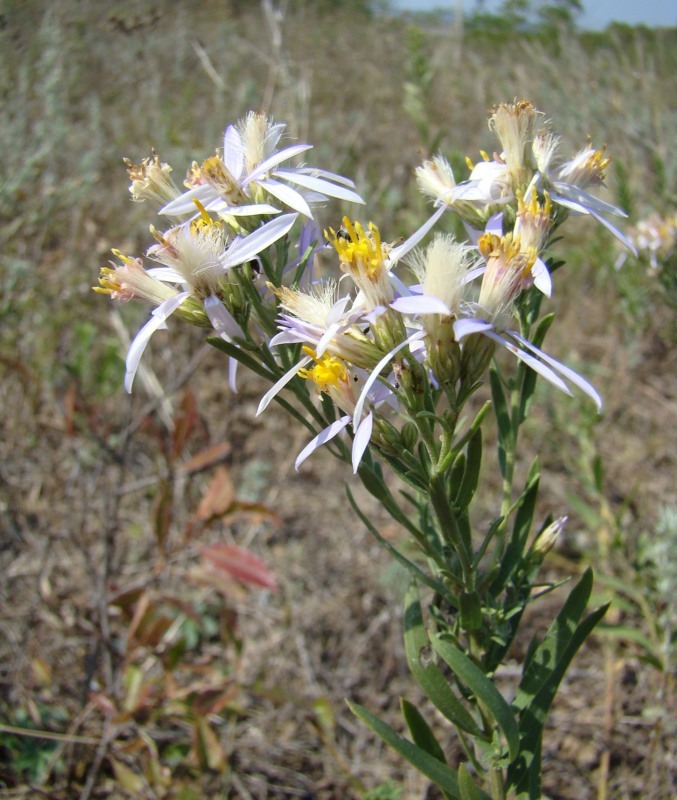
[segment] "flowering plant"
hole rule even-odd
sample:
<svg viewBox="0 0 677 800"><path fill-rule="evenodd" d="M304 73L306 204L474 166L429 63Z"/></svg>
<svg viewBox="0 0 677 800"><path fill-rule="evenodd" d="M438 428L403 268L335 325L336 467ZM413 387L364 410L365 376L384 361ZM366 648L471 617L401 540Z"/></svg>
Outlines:
<svg viewBox="0 0 677 800"><path fill-rule="evenodd" d="M535 458L522 485L516 485L515 467L519 431L529 412L538 374L566 395L580 389L601 410L603 400L586 379L541 349L555 315L541 315L541 301L552 293L552 273L562 265L549 251L560 227L571 214L588 214L602 223L625 245L633 246L607 218L623 212L588 191L603 182L608 157L588 144L569 161L559 157L559 141L539 111L528 101L500 104L489 118L501 150L473 165L467 180L457 183L448 162L439 154L416 169L420 190L434 202L431 217L404 242L384 242L379 227L345 218L322 236L314 218L316 205L329 197L363 203L349 179L317 168L281 166L310 148L302 143L277 149L285 127L255 113L226 130L222 151L190 168L183 193L170 178L171 169L154 154L137 166L128 162L133 199L153 202L170 226L163 232L151 227L156 242L146 254L158 267L115 251L116 261L102 270L98 290L121 302L137 297L155 308L128 351L125 385L130 392L143 350L151 337L173 314L209 331L207 341L230 357L230 386L236 391L236 366L244 365L271 382L258 407L261 414L274 399L309 431L309 442L296 457L296 469L322 444L347 463L415 545L401 550L385 539L347 493L361 520L411 576L404 612L404 636L409 669L426 696L456 730L467 760L455 769L448 765L441 743L417 707L403 699L402 708L411 739L402 736L366 708L351 704L354 713L451 798L540 798L541 739L547 712L572 657L605 612L605 606L585 615L593 580L589 571L578 581L542 641L532 640L515 695L507 700L494 681L515 637L526 605L535 599L539 567L567 518L535 520L541 468ZM483 462L483 432L491 408L496 422L502 494L493 522L479 531L471 513ZM437 232L424 248L418 247L445 213L456 213L465 225L468 242ZM342 274L339 279L316 279L314 265L320 249L332 251ZM471 399L488 380L492 398L470 417ZM384 465L407 486L398 498L390 489ZM516 356L516 365L495 357L502 348Z"/></svg>

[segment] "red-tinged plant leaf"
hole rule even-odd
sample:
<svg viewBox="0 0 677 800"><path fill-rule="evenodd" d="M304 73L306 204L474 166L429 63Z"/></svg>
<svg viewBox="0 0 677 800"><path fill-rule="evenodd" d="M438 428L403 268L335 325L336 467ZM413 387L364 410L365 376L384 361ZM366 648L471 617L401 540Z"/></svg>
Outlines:
<svg viewBox="0 0 677 800"><path fill-rule="evenodd" d="M116 781L124 791L134 796L141 796L141 794L146 787L146 781L140 776L133 771L130 767L114 758L109 755L109 761L113 769Z"/></svg>
<svg viewBox="0 0 677 800"><path fill-rule="evenodd" d="M75 432L74 416L75 415L77 400L75 383L71 383L65 393L63 398L64 422L67 436L72 436Z"/></svg>
<svg viewBox="0 0 677 800"><path fill-rule="evenodd" d="M239 690L236 686L231 685L226 688L220 687L209 687L199 689L193 693L190 698L190 706L193 712L200 716L207 716L211 714L217 714L237 697Z"/></svg>
<svg viewBox="0 0 677 800"><path fill-rule="evenodd" d="M232 504L229 513L229 518L232 513L233 517L246 515L250 522L262 522L266 520L272 521L277 525L282 525L282 519L273 510L262 504L236 500Z"/></svg>
<svg viewBox="0 0 677 800"><path fill-rule="evenodd" d="M229 472L225 467L219 467L216 471L214 476L200 502L196 514L198 519L205 521L222 516L229 510L235 499L235 494L234 489Z"/></svg>
<svg viewBox="0 0 677 800"><path fill-rule="evenodd" d="M130 649L131 643L134 639L137 631L144 617L152 607L150 598L147 593L143 592L140 596L134 610L131 622L127 632L127 648Z"/></svg>
<svg viewBox="0 0 677 800"><path fill-rule="evenodd" d="M168 605L179 610L183 614L199 625L202 621L201 615L188 603L174 596L162 595L161 600Z"/></svg>
<svg viewBox="0 0 677 800"><path fill-rule="evenodd" d="M103 713L107 716L113 716L117 713L117 709L112 700L104 694L97 693L90 695L90 701Z"/></svg>
<svg viewBox="0 0 677 800"><path fill-rule="evenodd" d="M182 471L189 474L198 472L224 459L230 454L232 447L229 441L224 441L213 445L199 452L184 462L181 466Z"/></svg>
<svg viewBox="0 0 677 800"><path fill-rule="evenodd" d="M274 590L279 588L273 574L259 557L244 548L228 544L214 544L206 546L202 549L202 556L206 567L216 571L223 571L240 582Z"/></svg>
<svg viewBox="0 0 677 800"><path fill-rule="evenodd" d="M110 604L120 609L129 621L133 618L135 610L140 598L144 593L145 590L143 586L138 586L120 590L116 593L111 595L109 599Z"/></svg>
<svg viewBox="0 0 677 800"><path fill-rule="evenodd" d="M202 586L207 586L219 592L226 597L238 601L242 601L246 599L247 593L247 589L221 570L216 570L212 567L202 566L196 566L186 572L186 577L195 584Z"/></svg>
<svg viewBox="0 0 677 800"><path fill-rule="evenodd" d="M140 645L151 647L158 646L173 623L173 619L164 615L159 616L151 616L143 620L137 631L137 640Z"/></svg>
<svg viewBox="0 0 677 800"><path fill-rule="evenodd" d="M197 720L194 729L194 753L198 764L202 770L208 769L219 772L223 772L227 766L227 761L225 752L222 747L217 736L211 727L207 719L201 718Z"/></svg>
<svg viewBox="0 0 677 800"><path fill-rule="evenodd" d="M163 548L168 536L173 514L173 494L172 485L167 481L162 481L154 499L152 516L154 531L157 543L161 549Z"/></svg>
<svg viewBox="0 0 677 800"><path fill-rule="evenodd" d="M172 461L181 454L185 446L199 419L196 399L194 394L189 388L184 392L179 409L174 420L174 428L172 436L172 446L171 459Z"/></svg>

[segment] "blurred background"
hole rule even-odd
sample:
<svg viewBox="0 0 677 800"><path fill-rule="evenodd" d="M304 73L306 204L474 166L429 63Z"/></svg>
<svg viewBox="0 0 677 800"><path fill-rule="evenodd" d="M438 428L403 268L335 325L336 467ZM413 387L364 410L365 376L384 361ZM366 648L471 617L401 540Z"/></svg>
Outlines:
<svg viewBox="0 0 677 800"><path fill-rule="evenodd" d="M467 162L496 147L486 121L492 104L526 96L552 120L566 154L605 143L613 160L604 197L626 209L642 252L624 260L609 232L583 218L573 220L555 251L568 262L557 274L551 309L559 315L546 349L587 376L606 399L604 415L540 386L523 448L526 465L539 452L545 470L541 513L571 514L565 533L550 557L544 579L557 580L595 566L598 599L614 599L605 627L578 657L552 716L544 748L546 794L552 798L672 798L677 791L674 690L677 577L675 274L677 28L603 22L584 29L579 2L437 3L320 0L316 2L5 0L0 7L0 405L0 796L64 798L432 798L436 795L353 719L342 702L348 696L398 724L398 696L415 698L400 644L399 600L407 581L349 511L344 488L348 470L318 452L297 475L292 460L306 440L275 408L254 419L263 384L242 372L237 396L228 390L224 356L203 344L200 331L173 324L154 338L145 357L145 379L129 397L122 388L126 347L148 314L140 305L116 306L90 291L114 247L133 257L148 248L152 209L130 202L123 156L138 164L155 149L181 183L184 169L214 153L227 126L255 108L287 123L290 138L314 144L310 163L354 178L367 208L326 206L317 221L336 227L344 213L377 223L385 241L409 234L430 212L415 186L414 169L423 157L442 151L463 180ZM532 610L531 631L546 625L559 600L556 592ZM401 537L360 490L359 500L389 538ZM518 648L503 679L508 692L523 654ZM493 475L487 474L485 514L495 507ZM458 745L445 736L452 763Z"/></svg>

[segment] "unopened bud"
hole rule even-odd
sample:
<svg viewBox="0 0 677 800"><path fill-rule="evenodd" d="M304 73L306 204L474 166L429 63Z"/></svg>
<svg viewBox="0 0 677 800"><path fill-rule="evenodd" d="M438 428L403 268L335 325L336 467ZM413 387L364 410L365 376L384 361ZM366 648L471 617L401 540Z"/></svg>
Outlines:
<svg viewBox="0 0 677 800"><path fill-rule="evenodd" d="M547 555L554 546L568 519L566 515L555 520L543 530L533 544L531 550L534 555L542 559Z"/></svg>

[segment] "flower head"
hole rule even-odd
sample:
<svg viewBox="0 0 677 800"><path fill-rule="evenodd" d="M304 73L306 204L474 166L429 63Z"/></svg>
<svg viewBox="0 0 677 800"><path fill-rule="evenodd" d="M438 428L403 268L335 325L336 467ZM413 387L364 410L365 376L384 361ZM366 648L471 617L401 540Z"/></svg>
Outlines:
<svg viewBox="0 0 677 800"><path fill-rule="evenodd" d="M213 220L200 205L201 216L187 224L174 227L164 234L151 227L151 230L158 243L149 249L147 255L154 260L164 265L168 270L161 273L165 280L176 280L187 285L197 295L203 299L217 292L225 273L220 260L228 244L228 237L221 223Z"/></svg>
<svg viewBox="0 0 677 800"><path fill-rule="evenodd" d="M502 151L501 158L505 164L511 179L513 194L520 190L524 190L528 184L535 167L532 148L536 122L543 114L528 100L517 100L513 103L501 103L495 108L489 121L489 127L495 132L501 143Z"/></svg>
<svg viewBox="0 0 677 800"><path fill-rule="evenodd" d="M389 246L382 243L379 230L371 221L366 232L359 222L353 223L345 216L343 222L344 228L336 232L332 228L325 235L336 250L339 257L341 269L352 277L358 288L362 293L369 308L385 307L393 300L394 294L390 279L388 254Z"/></svg>
<svg viewBox="0 0 677 800"><path fill-rule="evenodd" d="M280 167L283 163L310 149L312 145L298 144L278 150L277 146L286 126L281 123L275 123L265 114L250 112L246 118L235 125L229 125L224 134L223 149L200 164L194 163L187 182L188 190L161 209L163 214L180 215L194 212L193 200L198 199L208 210L227 216L242 218L253 216L275 214L286 208L312 218L311 204L333 197L352 202L363 203L362 199L354 190L353 182L339 175L309 167Z"/></svg>
<svg viewBox="0 0 677 800"><path fill-rule="evenodd" d="M132 259L114 248L113 253L120 263L110 262L112 267L103 267L100 272L99 282L101 286L95 287L93 291L104 294L108 294L111 298L120 302L127 302L133 299L139 299L155 306L177 294L177 290L168 286L148 273L144 266L141 258Z"/></svg>
<svg viewBox="0 0 677 800"><path fill-rule="evenodd" d="M129 189L133 200L137 202L142 202L149 200L160 208L180 195L180 191L170 176L172 169L167 163L161 161L158 155L153 151L151 156L143 159L140 165L135 165L128 159L124 159L131 182Z"/></svg>

